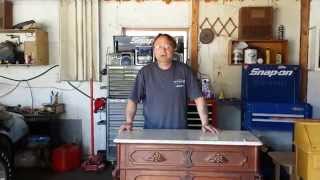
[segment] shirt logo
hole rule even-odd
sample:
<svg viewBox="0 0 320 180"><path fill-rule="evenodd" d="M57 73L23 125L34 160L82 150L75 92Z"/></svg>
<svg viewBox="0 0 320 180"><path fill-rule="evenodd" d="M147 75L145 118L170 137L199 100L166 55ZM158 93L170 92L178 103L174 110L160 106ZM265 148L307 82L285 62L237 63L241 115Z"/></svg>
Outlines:
<svg viewBox="0 0 320 180"><path fill-rule="evenodd" d="M181 79L178 79L173 81L175 85L176 88L181 88L185 86L185 80Z"/></svg>

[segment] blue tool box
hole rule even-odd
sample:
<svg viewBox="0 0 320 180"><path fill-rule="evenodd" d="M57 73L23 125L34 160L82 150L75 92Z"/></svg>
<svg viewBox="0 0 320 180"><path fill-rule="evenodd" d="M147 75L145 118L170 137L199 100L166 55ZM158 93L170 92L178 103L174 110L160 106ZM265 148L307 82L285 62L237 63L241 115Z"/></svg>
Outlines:
<svg viewBox="0 0 320 180"><path fill-rule="evenodd" d="M243 115L244 117L242 123L242 129L249 130L270 130L287 131L291 131L293 128L293 121L298 118L312 118L312 106L306 103L293 104L281 103L245 103L243 109Z"/></svg>
<svg viewBox="0 0 320 180"><path fill-rule="evenodd" d="M262 102L285 103L299 103L299 97L300 71L300 67L297 65L265 65L253 64L251 65L244 65L242 69L242 91L241 89L242 102L246 103L249 102Z"/></svg>

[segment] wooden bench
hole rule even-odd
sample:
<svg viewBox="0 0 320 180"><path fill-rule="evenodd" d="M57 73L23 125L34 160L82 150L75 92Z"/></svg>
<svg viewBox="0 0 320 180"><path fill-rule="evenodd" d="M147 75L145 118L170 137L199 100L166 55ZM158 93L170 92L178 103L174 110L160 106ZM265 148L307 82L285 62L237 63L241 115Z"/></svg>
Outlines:
<svg viewBox="0 0 320 180"><path fill-rule="evenodd" d="M269 152L268 154L272 159L272 160L275 165L275 180L280 180L280 167L283 167L288 175L289 173L290 180L295 180L295 175L294 171L295 165L295 152Z"/></svg>

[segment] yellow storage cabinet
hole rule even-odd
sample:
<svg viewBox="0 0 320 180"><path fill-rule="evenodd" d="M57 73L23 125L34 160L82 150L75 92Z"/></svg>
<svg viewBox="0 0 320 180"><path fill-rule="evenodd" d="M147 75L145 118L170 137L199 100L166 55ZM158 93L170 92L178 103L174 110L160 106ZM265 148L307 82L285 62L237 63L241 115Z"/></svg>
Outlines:
<svg viewBox="0 0 320 180"><path fill-rule="evenodd" d="M302 178L304 180L320 180L320 121L295 121L294 139L294 143L296 148L296 170L295 170L297 178L298 179Z"/></svg>

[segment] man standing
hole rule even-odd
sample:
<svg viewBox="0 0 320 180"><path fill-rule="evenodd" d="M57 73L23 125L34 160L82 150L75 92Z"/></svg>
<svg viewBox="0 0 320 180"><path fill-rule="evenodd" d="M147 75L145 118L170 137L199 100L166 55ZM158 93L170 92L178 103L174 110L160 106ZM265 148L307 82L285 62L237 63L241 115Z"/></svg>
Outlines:
<svg viewBox="0 0 320 180"><path fill-rule="evenodd" d="M137 75L135 84L128 101L126 111L126 122L120 127L119 131L127 130L131 130L137 107L137 103L141 102L143 103L145 120L144 125L144 129L183 129L187 128L187 119L186 115L188 98L195 101L202 125L202 131L204 132L208 131L214 133L218 133L215 128L208 124L208 114L205 100L200 89L196 78L189 67L185 64L173 60L173 55L177 45L174 38L167 34L160 34L153 40L153 48L156 61L143 67Z"/></svg>

